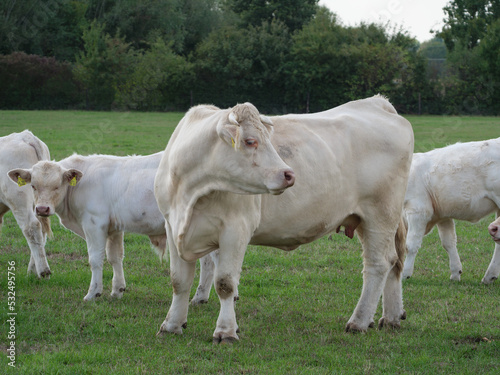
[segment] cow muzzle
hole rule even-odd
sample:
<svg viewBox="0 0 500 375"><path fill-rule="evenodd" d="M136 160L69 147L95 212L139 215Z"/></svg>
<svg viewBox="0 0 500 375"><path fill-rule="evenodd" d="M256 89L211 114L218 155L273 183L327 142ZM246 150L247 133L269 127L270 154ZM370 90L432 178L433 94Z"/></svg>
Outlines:
<svg viewBox="0 0 500 375"><path fill-rule="evenodd" d="M280 171L279 176L280 176L281 184L278 188L269 188L270 193L273 195L277 195L281 194L288 188L293 186L295 182L295 175L292 169L285 169L287 170Z"/></svg>
<svg viewBox="0 0 500 375"><path fill-rule="evenodd" d="M500 227L498 224L494 223L493 223L488 226L488 231L489 233L492 237L495 242L500 242L500 236L499 238L500 232Z"/></svg>
<svg viewBox="0 0 500 375"><path fill-rule="evenodd" d="M52 214L49 206L36 206L36 214L39 216L46 217L51 215Z"/></svg>

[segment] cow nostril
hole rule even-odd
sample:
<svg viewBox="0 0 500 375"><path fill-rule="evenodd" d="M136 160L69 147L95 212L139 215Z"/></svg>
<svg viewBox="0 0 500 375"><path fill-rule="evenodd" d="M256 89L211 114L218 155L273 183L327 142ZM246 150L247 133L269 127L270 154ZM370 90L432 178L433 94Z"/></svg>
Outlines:
<svg viewBox="0 0 500 375"><path fill-rule="evenodd" d="M293 171L285 171L284 174L285 179L289 182L294 181L295 178L294 173Z"/></svg>
<svg viewBox="0 0 500 375"><path fill-rule="evenodd" d="M492 233L496 233L498 231L498 227L496 226L491 226L489 229L490 232Z"/></svg>

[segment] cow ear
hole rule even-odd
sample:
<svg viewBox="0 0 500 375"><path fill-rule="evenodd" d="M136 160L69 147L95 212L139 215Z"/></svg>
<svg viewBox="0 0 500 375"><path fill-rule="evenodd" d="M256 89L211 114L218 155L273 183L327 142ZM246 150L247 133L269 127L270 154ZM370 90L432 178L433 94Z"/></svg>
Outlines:
<svg viewBox="0 0 500 375"><path fill-rule="evenodd" d="M80 180L84 174L80 171L75 169L70 169L63 173L63 180L67 181L71 186L75 186Z"/></svg>
<svg viewBox="0 0 500 375"><path fill-rule="evenodd" d="M23 169L15 169L8 172L8 175L11 179L13 181L19 185L20 187L26 184L31 182L31 170Z"/></svg>
<svg viewBox="0 0 500 375"><path fill-rule="evenodd" d="M272 134L274 129L272 119L264 115L260 115L260 117L261 121L270 133Z"/></svg>
<svg viewBox="0 0 500 375"><path fill-rule="evenodd" d="M239 128L240 128L236 118L233 113L230 113L228 117L228 122L224 121L219 122L217 126L217 132L220 138L230 145L235 149L239 148L239 136L240 132Z"/></svg>

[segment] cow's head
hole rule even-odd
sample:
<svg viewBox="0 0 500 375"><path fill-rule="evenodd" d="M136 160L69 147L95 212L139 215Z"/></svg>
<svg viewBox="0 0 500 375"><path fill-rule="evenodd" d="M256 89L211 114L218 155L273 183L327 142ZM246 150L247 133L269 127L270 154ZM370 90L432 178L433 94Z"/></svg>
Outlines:
<svg viewBox="0 0 500 375"><path fill-rule="evenodd" d="M271 119L260 114L256 108L250 103L235 105L217 125L217 132L219 136L225 143L221 162L225 167L225 173L231 185L248 193L258 194L263 193L280 194L287 188L293 186L295 179L293 170L283 162L271 142L271 136L273 132L273 125Z"/></svg>
<svg viewBox="0 0 500 375"><path fill-rule="evenodd" d="M40 216L49 216L55 214L55 209L60 205L67 193L67 189L76 185L80 180L83 174L79 171L75 169L65 169L55 162L47 161L41 161L33 165L32 169L15 169L8 172L9 177L22 188L27 188L23 185L30 184L34 194L36 214Z"/></svg>

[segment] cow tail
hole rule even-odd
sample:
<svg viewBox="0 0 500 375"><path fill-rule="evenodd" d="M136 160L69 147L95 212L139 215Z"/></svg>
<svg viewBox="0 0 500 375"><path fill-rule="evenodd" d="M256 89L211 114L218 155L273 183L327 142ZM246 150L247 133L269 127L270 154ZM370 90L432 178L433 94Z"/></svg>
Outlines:
<svg viewBox="0 0 500 375"><path fill-rule="evenodd" d="M38 219L40 222L42 226L42 233L48 237L48 238L52 238L53 234L53 233L51 229L51 225L50 218L48 217L38 217Z"/></svg>
<svg viewBox="0 0 500 375"><path fill-rule="evenodd" d="M406 240L407 230L407 224L402 214L395 237L395 245L398 258L396 263L393 268L399 278L403 270L405 257L407 252Z"/></svg>

